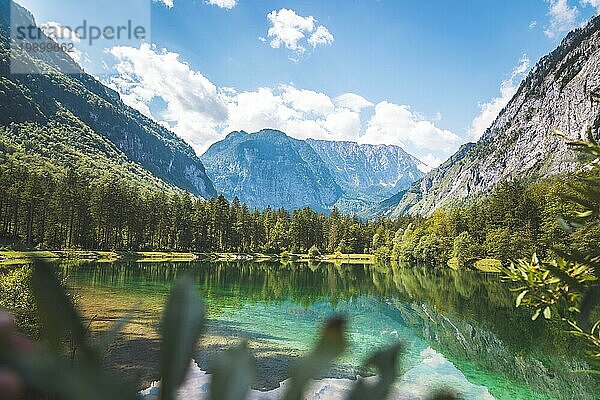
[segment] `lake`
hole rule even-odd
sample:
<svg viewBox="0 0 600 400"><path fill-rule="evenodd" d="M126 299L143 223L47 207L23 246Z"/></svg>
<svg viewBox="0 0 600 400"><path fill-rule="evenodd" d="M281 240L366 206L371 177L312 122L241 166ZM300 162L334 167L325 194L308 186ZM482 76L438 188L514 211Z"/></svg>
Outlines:
<svg viewBox="0 0 600 400"><path fill-rule="evenodd" d="M397 398L418 398L431 389L444 384L456 388L465 399L593 399L595 382L588 375L573 371L587 368L584 355L572 352L577 347L573 338L562 332L560 324L552 321L531 321L529 311L514 308L514 296L496 276L469 271L434 271L428 268L397 265L347 265L292 263L216 262L127 262L101 263L79 262L58 262L57 267L76 296L76 301L95 333L104 330L113 322L133 309L133 318L120 339L109 351L107 362L116 370L141 375L144 388L157 379L158 341L156 330L164 302L174 280L185 274L190 275L204 298L207 310L208 328L200 346L188 388L196 396L206 388L204 371L210 371L211 362L220 351L246 338L257 360L258 375L255 396L276 394L279 383L285 380L289 363L310 349L324 320L334 315L346 316L350 349L322 379L324 389L343 391L350 379L370 374L360 367L367 355L380 348L400 341L406 348L401 361L402 375L396 388Z"/></svg>

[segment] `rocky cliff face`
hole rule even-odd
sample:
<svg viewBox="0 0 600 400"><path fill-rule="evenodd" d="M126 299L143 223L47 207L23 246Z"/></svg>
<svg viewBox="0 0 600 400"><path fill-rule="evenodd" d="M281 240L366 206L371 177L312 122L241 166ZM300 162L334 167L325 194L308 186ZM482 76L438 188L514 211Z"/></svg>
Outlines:
<svg viewBox="0 0 600 400"><path fill-rule="evenodd" d="M426 165L397 146L361 144L353 142L316 140L308 139L307 143L313 148L325 163L344 192L343 197L336 203L342 212L356 212L386 199L409 187L423 176L427 169Z"/></svg>
<svg viewBox="0 0 600 400"><path fill-rule="evenodd" d="M242 202L257 208L277 208L296 209L308 206L318 210L330 209L342 194L342 190L330 173L328 168L315 151L306 142L288 137L282 132L274 130L263 130L257 133L235 132L231 133L223 140L212 145L201 158L207 167L208 174L213 180L218 191L231 199L237 196Z"/></svg>
<svg viewBox="0 0 600 400"><path fill-rule="evenodd" d="M204 197L212 197L217 193L206 173L203 165L190 146L171 132L124 104L116 93L91 76L85 73L66 75L61 72L60 66L68 65L69 72L78 69L69 56L61 52L40 53L40 59L24 52L13 52L11 56L43 73L32 75L14 75L10 73L10 61L9 16L12 11L14 18L22 18L24 24L34 24L31 14L21 7L8 0L0 0L0 102L2 109L0 116L0 126L7 127L7 135L17 137L25 130L36 129L51 132L50 128L58 126L62 130L89 129L106 139L131 162L138 164L165 182ZM67 114L68 121L59 116ZM98 148L87 148L93 153ZM80 151L87 151L79 146Z"/></svg>
<svg viewBox="0 0 600 400"><path fill-rule="evenodd" d="M522 83L517 93L482 137L478 143L464 146L445 164L428 174L411 188L397 205L386 212L395 217L405 213L428 215L440 207L459 203L470 197L485 193L501 182L510 179L535 179L575 170L578 165L573 154L562 140L552 133L555 128L572 137L576 137L584 128L591 127L596 137L600 135L600 17L596 17L584 27L570 33L555 51L541 59Z"/></svg>

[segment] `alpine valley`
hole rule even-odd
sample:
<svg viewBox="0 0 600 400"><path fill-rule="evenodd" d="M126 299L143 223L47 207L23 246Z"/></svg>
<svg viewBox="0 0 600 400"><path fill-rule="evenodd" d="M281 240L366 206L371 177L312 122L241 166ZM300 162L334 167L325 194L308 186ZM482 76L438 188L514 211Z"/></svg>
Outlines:
<svg viewBox="0 0 600 400"><path fill-rule="evenodd" d="M599 0L461 1L285 0L285 8L272 1L230 0L48 1L24 0L0 0L0 400L106 400L260 399L353 400L420 399L443 400L597 400L600 377L600 19ZM122 30L124 10L133 3L152 18L152 36L129 42L99 41L70 37L78 53L66 53L47 26L64 28L82 16L89 31L114 34L113 25L98 29L103 17ZM520 64L501 82L500 97L493 97L499 82L520 55ZM530 71L528 54L538 57L549 52ZM466 132L475 125L490 125L479 132ZM21 29L28 49L13 34Z"/></svg>

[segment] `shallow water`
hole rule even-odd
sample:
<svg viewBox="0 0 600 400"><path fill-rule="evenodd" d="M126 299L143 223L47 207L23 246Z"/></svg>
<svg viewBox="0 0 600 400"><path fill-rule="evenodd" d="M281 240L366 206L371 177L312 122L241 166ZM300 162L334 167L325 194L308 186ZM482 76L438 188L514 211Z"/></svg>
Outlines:
<svg viewBox="0 0 600 400"><path fill-rule="evenodd" d="M592 378L572 370L586 368L583 355L573 353L574 339L562 333L560 326L544 321L531 322L527 311L514 309L514 298L496 276L487 276L472 272L432 271L424 268L393 265L364 265L232 263L63 263L59 264L85 315L94 319L92 328L101 330L132 307L137 307L132 324L126 329L124 341L156 341L155 330L163 304L173 281L182 274L190 274L205 298L209 322L208 333L189 382L185 398L201 398L209 380L203 371L209 370L211 357L202 356L246 338L258 361L259 382L255 385L255 398L276 398L290 361L310 348L324 320L339 313L348 319L349 352L339 360L329 374L315 384L315 398L338 398L347 388L351 379L366 373L360 366L368 354L381 347L401 340L406 349L402 362L403 376L396 387L395 398L419 398L428 390L443 384L453 386L467 399L594 399ZM128 355L144 358L145 354Z"/></svg>

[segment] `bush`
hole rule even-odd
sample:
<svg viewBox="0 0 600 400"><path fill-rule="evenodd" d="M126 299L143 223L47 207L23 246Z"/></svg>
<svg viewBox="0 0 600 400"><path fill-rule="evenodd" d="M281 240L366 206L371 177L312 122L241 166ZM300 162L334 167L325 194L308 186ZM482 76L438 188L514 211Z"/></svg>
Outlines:
<svg viewBox="0 0 600 400"><path fill-rule="evenodd" d="M308 256L311 258L317 258L321 256L321 253L317 246L313 245L309 250L308 252Z"/></svg>
<svg viewBox="0 0 600 400"><path fill-rule="evenodd" d="M453 245L452 258L458 267L464 267L470 261L480 258L481 254L481 248L478 243L475 242L472 237L468 232L463 232L455 238Z"/></svg>
<svg viewBox="0 0 600 400"><path fill-rule="evenodd" d="M37 317L37 310L31 286L31 277L32 273L29 267L24 266L6 271L0 270L0 309L5 309L13 314L18 329L29 336L36 337L39 335L39 325Z"/></svg>
<svg viewBox="0 0 600 400"><path fill-rule="evenodd" d="M382 246L375 250L374 254L378 260L389 260L391 256L391 250L386 246Z"/></svg>

